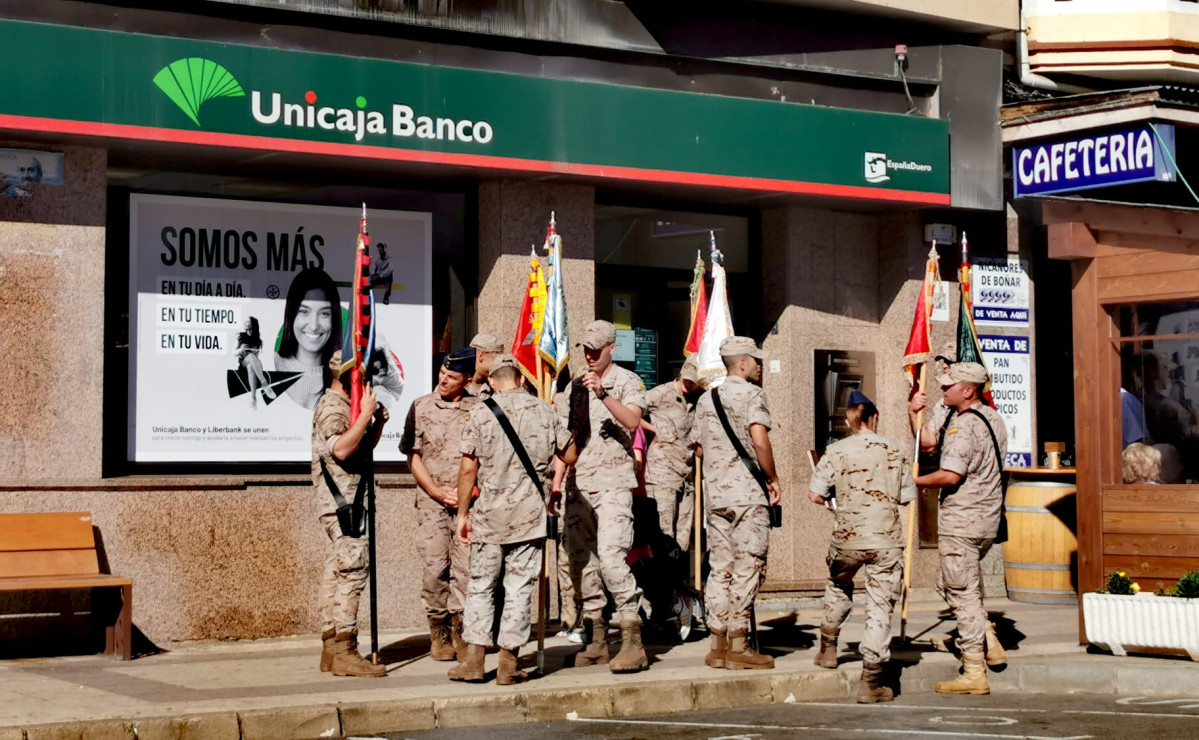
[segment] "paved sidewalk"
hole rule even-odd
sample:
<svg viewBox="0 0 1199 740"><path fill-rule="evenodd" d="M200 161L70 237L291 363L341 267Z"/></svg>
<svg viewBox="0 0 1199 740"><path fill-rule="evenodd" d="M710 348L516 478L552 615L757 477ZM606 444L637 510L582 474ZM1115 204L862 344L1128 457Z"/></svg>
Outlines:
<svg viewBox="0 0 1199 740"><path fill-rule="evenodd" d="M606 717L842 698L854 691L861 662L852 651L861 635L862 615L858 607L842 634L840 671L822 670L812 664L819 623L819 610L782 611L764 601L758 611L764 650L777 658L775 671L724 672L703 666L706 639L673 646L648 646L653 667L647 672L615 677L605 667L563 668L564 660L579 647L558 638L548 641L547 675L517 688L451 683L444 676L451 664L428 659L426 634L390 633L381 636L390 675L382 679L337 678L318 672L319 640L312 637L179 645L165 653L122 663L98 656L0 661L0 740L39 740L43 738L280 738L331 737L460 726L563 720L572 711L583 717ZM987 603L1010 655L1007 670L990 674L993 692L1056 693L1068 691L1199 697L1199 666L1183 660L1089 655L1077 642L1077 611L1072 607L1049 607L993 599ZM903 668L901 690L911 693L931 692L935 683L955 674L956 658L933 648L928 635L949 632L954 622L939 622L940 602L914 603L907 633L920 639L905 646L896 641L893 660ZM487 665L493 679L496 657L489 654ZM521 663L534 664L531 647Z"/></svg>

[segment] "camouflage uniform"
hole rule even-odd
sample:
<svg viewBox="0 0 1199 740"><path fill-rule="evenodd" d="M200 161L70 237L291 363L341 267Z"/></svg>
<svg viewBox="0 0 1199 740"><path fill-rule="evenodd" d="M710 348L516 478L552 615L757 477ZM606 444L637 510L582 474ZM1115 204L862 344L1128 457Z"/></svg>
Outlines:
<svg viewBox="0 0 1199 740"><path fill-rule="evenodd" d="M647 450L645 475L647 494L656 501L661 531L668 536L675 538L681 548L687 550L690 536L694 489L684 484L692 468L692 453L689 440L693 417L691 408L677 387L677 380L654 387L645 394L649 420L656 430L654 438ZM684 501L689 494L692 500Z"/></svg>
<svg viewBox="0 0 1199 740"><path fill-rule="evenodd" d="M697 402L690 440L703 448L702 465L705 510L708 529L710 574L704 591L709 629L719 632L748 631L751 608L765 574L769 528L768 497L740 459L715 412L710 390ZM770 430L771 418L764 393L761 388L737 376L728 376L719 387L720 398L731 427L750 456L756 464L756 451L750 436L750 425L758 424Z"/></svg>
<svg viewBox="0 0 1199 740"><path fill-rule="evenodd" d="M311 468L319 520L330 542L323 567L319 600L323 632L356 633L359 602L368 578L368 541L366 537L354 538L343 535L336 514L337 506L321 468L326 469L341 495L348 501L353 501L361 478L364 458L360 453L341 463L331 453L329 440L346 432L350 426L350 399L329 388L320 398L314 411Z"/></svg>
<svg viewBox="0 0 1199 740"><path fill-rule="evenodd" d="M942 469L963 475L963 479L957 488L942 488L938 519L940 569L936 587L956 614L959 636L958 644L963 653L983 653L988 619L982 600L980 561L988 552L998 532L1004 502L1000 468L989 432L981 420L969 413L955 414L946 433L940 457ZM995 410L977 402L972 406L987 418L999 444L1001 455L1006 455L1007 434L1004 422Z"/></svg>
<svg viewBox="0 0 1199 740"><path fill-rule="evenodd" d="M422 490L417 490L415 501L418 525L416 536L417 549L422 559L422 598L428 618L439 618L462 612L469 573L469 549L455 536L454 527L456 508L448 508ZM456 402L443 400L436 392L416 399L409 410L399 450L407 455L419 453L436 486L457 487L461 456L458 447L462 432L479 399L468 395ZM469 497L470 491L459 493Z"/></svg>
<svg viewBox="0 0 1199 740"><path fill-rule="evenodd" d="M606 586L615 601L618 613L635 617L638 611L641 594L626 559L633 540L632 491L637 485L632 456L632 432L620 425L593 392L587 390L591 436L575 464L575 478L579 494L566 500L566 524L572 561L582 564L580 582L584 617L599 618L606 602L601 585ZM612 364L602 383L604 390L622 405L645 408L645 389L638 375ZM567 402L556 411L564 427L568 422L570 409Z"/></svg>
<svg viewBox="0 0 1199 740"><path fill-rule="evenodd" d="M493 413L488 409L476 406L460 438L460 454L478 458L480 495L471 511L471 568L463 631L464 640L473 645L490 646L495 609L494 592L503 570L504 602L497 642L504 649L516 651L529 639L533 587L541 565L541 556L546 530L546 501L534 485ZM552 455L568 443L568 432L548 405L516 387L496 394L494 399L507 416L542 480L543 491L548 492Z"/></svg>
<svg viewBox="0 0 1199 740"><path fill-rule="evenodd" d="M903 534L898 504L914 500L916 492L910 469L897 444L863 427L860 432L831 445L816 467L810 481L810 491L827 498L832 487L836 487L837 509L835 526L827 559L829 578L825 592L821 630L827 634L837 633L852 610L853 578L864 565L867 599L864 635L859 648L866 662L879 664L889 660L890 633L894 604L902 586Z"/></svg>

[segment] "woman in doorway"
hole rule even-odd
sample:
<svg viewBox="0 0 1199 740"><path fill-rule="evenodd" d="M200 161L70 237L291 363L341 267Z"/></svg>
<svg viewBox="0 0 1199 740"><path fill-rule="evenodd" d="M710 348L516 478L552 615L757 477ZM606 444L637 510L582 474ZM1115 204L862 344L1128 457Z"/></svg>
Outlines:
<svg viewBox="0 0 1199 740"><path fill-rule="evenodd" d="M342 343L342 319L340 301L337 286L329 275L320 269L310 268L299 272L292 282L287 295L282 333L275 361L275 370L300 372L304 375L285 392L292 400L308 409L314 409L325 387L324 373L329 360Z"/></svg>

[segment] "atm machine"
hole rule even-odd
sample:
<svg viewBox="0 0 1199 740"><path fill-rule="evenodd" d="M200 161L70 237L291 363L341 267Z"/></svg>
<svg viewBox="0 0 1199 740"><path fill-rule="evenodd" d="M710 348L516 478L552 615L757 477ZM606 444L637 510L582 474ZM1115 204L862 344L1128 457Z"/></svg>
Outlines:
<svg viewBox="0 0 1199 740"><path fill-rule="evenodd" d="M850 395L855 389L875 400L875 364L874 353L868 351L814 350L815 428L816 451L822 454L829 444L848 435L849 431L845 416Z"/></svg>

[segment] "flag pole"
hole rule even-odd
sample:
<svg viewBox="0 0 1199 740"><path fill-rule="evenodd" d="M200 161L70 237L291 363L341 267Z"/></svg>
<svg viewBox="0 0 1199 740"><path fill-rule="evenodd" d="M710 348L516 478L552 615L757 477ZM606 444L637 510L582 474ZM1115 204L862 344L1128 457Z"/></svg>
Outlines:
<svg viewBox="0 0 1199 740"><path fill-rule="evenodd" d="M911 574L915 536L916 510L919 504L919 492L917 498L908 504L906 542L904 562L900 631L900 641L905 640L908 619L911 583ZM931 294L935 289L935 277L927 266L930 261L937 259L937 242L933 240L930 248L929 259L926 263L926 273L921 285L922 296L925 308L925 347L931 347L931 325L928 314L931 310ZM912 475L915 479L919 474L919 461L923 423L924 408L917 413L915 427L915 446L912 464ZM928 357L922 363L916 392L925 392L928 373Z"/></svg>
<svg viewBox="0 0 1199 740"><path fill-rule="evenodd" d="M702 555L701 544L703 508L702 503L702 469L701 460L697 457L695 461L695 493L694 498L692 552L694 588L697 593L703 593L702 572Z"/></svg>

